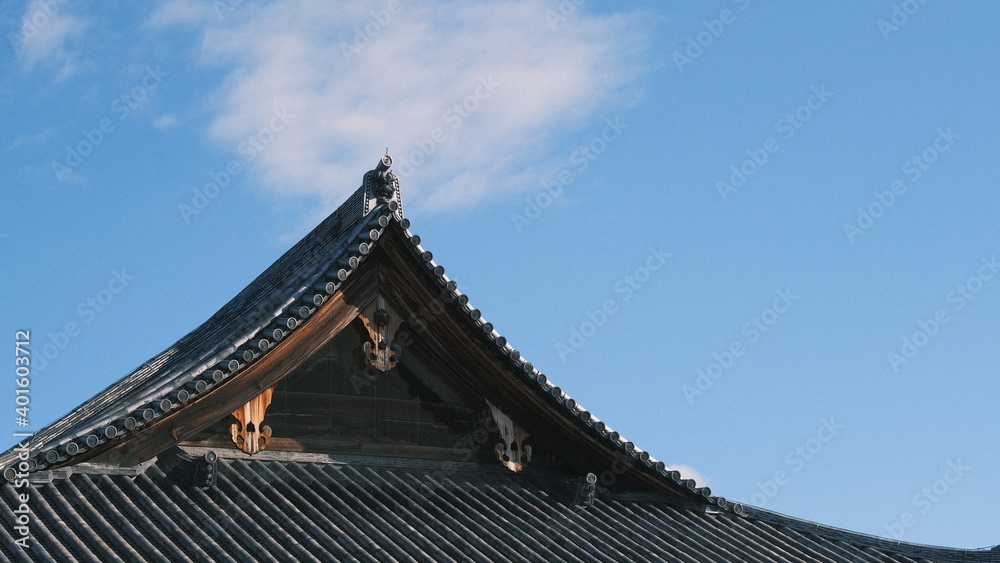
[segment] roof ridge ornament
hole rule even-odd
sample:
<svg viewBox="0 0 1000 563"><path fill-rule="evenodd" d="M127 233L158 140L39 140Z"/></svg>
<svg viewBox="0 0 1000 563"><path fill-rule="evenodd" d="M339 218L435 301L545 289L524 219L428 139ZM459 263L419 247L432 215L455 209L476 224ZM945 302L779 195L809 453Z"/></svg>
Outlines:
<svg viewBox="0 0 1000 563"><path fill-rule="evenodd" d="M375 168L364 174L363 182L366 198L365 214L369 213L375 205L389 204L390 208L395 207L394 211L402 218L402 206L398 176L390 170L393 161L387 152L380 159ZM395 206L391 205L394 200Z"/></svg>

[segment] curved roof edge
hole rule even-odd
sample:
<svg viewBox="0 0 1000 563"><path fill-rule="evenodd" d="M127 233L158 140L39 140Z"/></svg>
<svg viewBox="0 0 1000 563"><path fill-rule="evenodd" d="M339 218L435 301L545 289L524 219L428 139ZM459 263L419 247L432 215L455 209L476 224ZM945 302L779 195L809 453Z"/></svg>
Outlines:
<svg viewBox="0 0 1000 563"><path fill-rule="evenodd" d="M795 517L753 506L748 505L744 506L745 517L771 523L798 531L818 534L852 544L891 549L895 552L910 557L922 557L951 561L963 561L1000 562L1000 545L969 549L945 547L902 541L845 529Z"/></svg>
<svg viewBox="0 0 1000 563"><path fill-rule="evenodd" d="M205 322L162 352L65 415L41 429L0 455L0 466L10 482L18 472L27 473L81 461L110 442L125 440L146 427L158 423L182 405L210 394L218 385L260 358L303 322L336 291L369 250L381 231L399 211L398 193L392 198L377 202L370 185L362 185L350 198Z"/></svg>

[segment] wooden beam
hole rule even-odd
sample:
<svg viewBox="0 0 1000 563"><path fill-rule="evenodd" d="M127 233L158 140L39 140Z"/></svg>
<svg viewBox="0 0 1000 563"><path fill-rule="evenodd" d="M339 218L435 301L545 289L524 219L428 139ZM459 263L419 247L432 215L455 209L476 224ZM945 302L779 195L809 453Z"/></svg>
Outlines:
<svg viewBox="0 0 1000 563"><path fill-rule="evenodd" d="M272 437L268 443L267 452L281 452L324 453L397 457L405 457L421 459L460 461L470 461L468 452L451 447L441 447L394 443L376 443L342 439L331 436L315 435L294 438L280 437ZM238 451L227 436L216 435L202 440L186 440L179 443L180 446L219 449L223 450Z"/></svg>

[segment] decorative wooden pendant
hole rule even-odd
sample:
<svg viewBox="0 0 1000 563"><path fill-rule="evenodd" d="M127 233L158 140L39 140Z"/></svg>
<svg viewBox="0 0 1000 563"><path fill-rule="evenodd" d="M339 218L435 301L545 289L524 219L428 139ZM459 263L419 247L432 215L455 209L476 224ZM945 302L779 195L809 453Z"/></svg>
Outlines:
<svg viewBox="0 0 1000 563"><path fill-rule="evenodd" d="M248 454L252 455L266 448L267 441L271 434L271 427L263 425L264 414L271 401L273 390L273 386L260 394L232 413L239 422L231 425L232 440L240 449Z"/></svg>
<svg viewBox="0 0 1000 563"><path fill-rule="evenodd" d="M515 472L523 470L531 460L532 450L530 445L524 445L524 442L530 435L515 423L497 407L487 401L493 418L498 428L503 442L496 444L495 448L498 458L502 465Z"/></svg>
<svg viewBox="0 0 1000 563"><path fill-rule="evenodd" d="M394 340L397 331L402 321L401 317L381 294L359 315L372 340L364 344L363 349L365 356L370 364L377 370L384 373L397 365L402 352L401 348Z"/></svg>

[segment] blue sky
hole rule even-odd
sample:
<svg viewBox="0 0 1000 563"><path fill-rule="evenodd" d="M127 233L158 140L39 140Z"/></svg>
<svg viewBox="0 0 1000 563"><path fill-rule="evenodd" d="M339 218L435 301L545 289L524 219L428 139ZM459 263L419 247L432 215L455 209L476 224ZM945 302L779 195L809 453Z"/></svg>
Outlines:
<svg viewBox="0 0 1000 563"><path fill-rule="evenodd" d="M1000 7L990 2L794 2L720 1L674 5L569 1L441 2L172 1L153 6L54 1L6 3L2 15L0 170L6 202L0 221L2 335L30 328L35 352L52 356L34 367L30 427L38 429L120 378L206 320L350 194L387 146L401 177L405 210L425 245L502 334L554 382L624 436L720 495L829 525L921 543L975 548L1000 543L993 506L1000 504L998 422L1000 200L998 78ZM13 361L1 431L15 432Z"/></svg>

